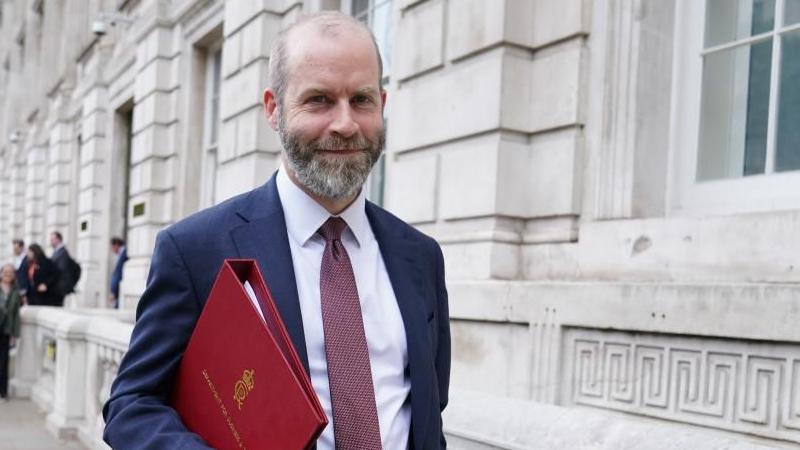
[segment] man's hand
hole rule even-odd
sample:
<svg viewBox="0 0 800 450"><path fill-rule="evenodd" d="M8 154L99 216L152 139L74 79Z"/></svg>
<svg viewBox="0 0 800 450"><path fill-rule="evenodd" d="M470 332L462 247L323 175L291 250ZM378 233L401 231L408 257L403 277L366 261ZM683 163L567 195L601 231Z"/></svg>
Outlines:
<svg viewBox="0 0 800 450"><path fill-rule="evenodd" d="M43 283L42 283L37 286L37 291L41 293L47 292L47 286Z"/></svg>

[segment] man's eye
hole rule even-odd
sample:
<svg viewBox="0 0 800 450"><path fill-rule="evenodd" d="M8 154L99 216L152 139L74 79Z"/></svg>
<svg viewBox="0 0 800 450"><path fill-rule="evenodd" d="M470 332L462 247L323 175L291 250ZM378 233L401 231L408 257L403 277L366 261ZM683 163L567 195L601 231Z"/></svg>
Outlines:
<svg viewBox="0 0 800 450"><path fill-rule="evenodd" d="M307 103L318 104L327 103L327 98L323 95L314 95L316 96L309 97L306 101Z"/></svg>
<svg viewBox="0 0 800 450"><path fill-rule="evenodd" d="M365 95L359 95L353 98L353 102L357 104L368 104L372 103L372 99L369 97Z"/></svg>

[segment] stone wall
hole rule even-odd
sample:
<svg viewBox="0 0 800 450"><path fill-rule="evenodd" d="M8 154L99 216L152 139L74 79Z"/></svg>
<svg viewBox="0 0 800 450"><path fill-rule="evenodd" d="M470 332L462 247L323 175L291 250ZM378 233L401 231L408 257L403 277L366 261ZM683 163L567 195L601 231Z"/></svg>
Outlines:
<svg viewBox="0 0 800 450"><path fill-rule="evenodd" d="M644 421L672 421L799 443L797 402L800 338L794 326L800 317L799 206L774 208L767 204L743 214L736 206L718 205L713 213L676 208L674 162L680 158L680 62L687 51L679 31L686 22L686 1L393 0L387 79L385 207L441 242L446 261L453 334L453 428L475 420L462 398L520 406L508 411L534 411L543 403L560 405L580 416L584 408L639 416ZM18 236L45 244L49 230L60 229L85 270L73 306L106 307L107 281L114 260L108 249L109 237L124 232L130 257L122 287L122 309L133 310L144 287L156 232L203 206L203 186L212 172L214 202L261 185L277 167L281 144L264 119L260 101L268 79L268 51L276 33L304 12L350 7L350 0L217 0L59 1L4 1L0 26L0 162L0 240ZM204 135L208 60L221 47L219 135L211 172L207 171ZM532 446L537 437L525 434L526 422L512 422L504 433L522 440L494 440L490 424L481 430L480 420L467 439L456 440L465 448ZM89 27L100 11L119 17L104 36L93 36ZM0 256L10 256L10 245L2 244Z"/></svg>

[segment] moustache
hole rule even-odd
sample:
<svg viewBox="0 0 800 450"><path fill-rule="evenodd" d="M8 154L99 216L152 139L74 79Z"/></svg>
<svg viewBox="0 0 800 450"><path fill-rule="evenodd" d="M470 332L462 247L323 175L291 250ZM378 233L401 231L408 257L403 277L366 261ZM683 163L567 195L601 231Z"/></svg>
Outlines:
<svg viewBox="0 0 800 450"><path fill-rule="evenodd" d="M360 151L368 151L374 144L362 137L349 139L339 138L334 137L332 138L328 138L314 142L310 147L314 150L321 151L351 150Z"/></svg>

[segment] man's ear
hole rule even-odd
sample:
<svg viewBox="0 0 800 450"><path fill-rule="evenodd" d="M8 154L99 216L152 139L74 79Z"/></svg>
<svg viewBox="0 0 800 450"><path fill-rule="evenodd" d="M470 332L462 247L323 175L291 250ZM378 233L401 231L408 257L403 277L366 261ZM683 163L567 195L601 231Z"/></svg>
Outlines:
<svg viewBox="0 0 800 450"><path fill-rule="evenodd" d="M263 101L265 113L268 122L273 130L278 130L278 105L277 100L273 91L268 87L264 92L263 97Z"/></svg>
<svg viewBox="0 0 800 450"><path fill-rule="evenodd" d="M382 109L385 108L387 100L387 94L385 90L383 89L381 89L380 94L381 101L381 105Z"/></svg>

